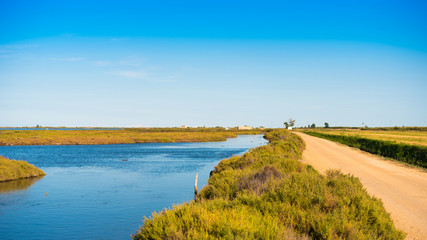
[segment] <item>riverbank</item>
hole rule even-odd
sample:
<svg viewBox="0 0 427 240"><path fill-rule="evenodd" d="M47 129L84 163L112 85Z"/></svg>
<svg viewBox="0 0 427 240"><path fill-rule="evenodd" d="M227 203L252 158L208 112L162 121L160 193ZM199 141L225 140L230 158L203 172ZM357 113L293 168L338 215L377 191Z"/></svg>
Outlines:
<svg viewBox="0 0 427 240"><path fill-rule="evenodd" d="M171 209L156 213L150 218L146 218L139 231L134 235L132 239L179 239L183 238L196 239L218 238L231 239L335 239L339 238L352 239L404 239L404 233L396 229L390 217L379 199L369 196L363 186L357 178L334 171L328 171L326 176L320 174L310 166L300 162L305 145L300 137L287 131L272 131L266 134L269 144L252 150L242 156L237 156L221 161L212 173L207 185L199 194L196 201L175 206Z"/></svg>
<svg viewBox="0 0 427 240"><path fill-rule="evenodd" d="M189 129L191 130L173 128L163 129L134 129L130 128L121 130L4 130L0 131L0 146L29 145L83 145L106 144L152 143L187 142L207 142L224 141L228 138L234 138L238 135L251 134L259 134L263 132L258 130L244 131L215 130L215 128L211 128Z"/></svg>
<svg viewBox="0 0 427 240"><path fill-rule="evenodd" d="M29 163L25 161L15 160L11 160L7 158L0 156L0 182L5 181L15 180L25 178L30 178L35 177L42 176L46 175L42 170Z"/></svg>

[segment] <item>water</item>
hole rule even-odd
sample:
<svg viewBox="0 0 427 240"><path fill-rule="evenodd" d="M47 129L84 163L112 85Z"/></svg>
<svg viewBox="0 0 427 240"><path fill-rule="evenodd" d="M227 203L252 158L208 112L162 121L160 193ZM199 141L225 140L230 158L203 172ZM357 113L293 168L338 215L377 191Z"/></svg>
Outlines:
<svg viewBox="0 0 427 240"><path fill-rule="evenodd" d="M0 147L0 155L13 159L25 160L41 168L48 174L40 179L29 179L0 183L0 239L129 239L131 234L135 233L141 224L144 216L149 217L153 211L159 211L174 204L189 201L193 198L195 173L199 173L199 189L205 185L211 170L221 159L243 153L249 149L266 143L261 135L249 135L227 140L226 142L197 143L159 143L137 144L98 145L48 146L14 146Z"/></svg>

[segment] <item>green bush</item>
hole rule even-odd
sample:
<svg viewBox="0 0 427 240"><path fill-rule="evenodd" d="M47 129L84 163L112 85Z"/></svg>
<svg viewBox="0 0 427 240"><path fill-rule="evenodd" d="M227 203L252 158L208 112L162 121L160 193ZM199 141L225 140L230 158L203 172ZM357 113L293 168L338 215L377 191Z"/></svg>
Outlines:
<svg viewBox="0 0 427 240"><path fill-rule="evenodd" d="M303 133L305 133L309 135L326 139L341 143L349 146L358 148L364 151L386 157L392 158L396 160L408 163L413 165L422 167L427 169L427 147L423 146L411 145L400 143L364 138L357 136L351 136L337 135L315 132L308 131Z"/></svg>
<svg viewBox="0 0 427 240"><path fill-rule="evenodd" d="M404 234L396 229L379 199L369 196L357 178L334 171L329 171L326 176L321 175L310 166L300 162L302 152L305 146L301 138L285 130L268 132L265 137L271 142L267 145L253 149L240 157L235 156L219 162L208 181L208 185L202 189L196 200L163 211L145 219L139 230L132 239L325 239L404 239Z"/></svg>

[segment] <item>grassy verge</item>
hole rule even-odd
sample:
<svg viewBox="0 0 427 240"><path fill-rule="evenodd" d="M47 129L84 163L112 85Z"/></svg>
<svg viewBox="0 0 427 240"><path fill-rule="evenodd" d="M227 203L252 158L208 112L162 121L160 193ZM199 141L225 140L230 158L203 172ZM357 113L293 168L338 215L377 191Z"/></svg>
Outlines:
<svg viewBox="0 0 427 240"><path fill-rule="evenodd" d="M235 156L219 162L208 181L208 185L202 189L196 201L175 206L171 209L156 213L150 218L146 218L133 239L312 239L404 239L404 234L396 229L379 199L369 196L357 178L334 171L330 171L324 176L315 171L311 166L303 164L299 161L305 146L301 138L285 130L268 132L265 137L270 141L268 145L256 148L241 156Z"/></svg>
<svg viewBox="0 0 427 240"><path fill-rule="evenodd" d="M7 158L0 156L0 182L3 181L15 180L18 179L36 177L45 175L45 173L41 170L25 161L11 160Z"/></svg>
<svg viewBox="0 0 427 240"><path fill-rule="evenodd" d="M21 145L67 145L100 144L114 144L160 142L158 143L175 142L203 142L224 141L228 138L232 138L242 134L258 134L262 131L243 131L211 130L202 128L198 130L161 129L158 131L155 129L134 129L112 130L27 130L23 131L17 130L6 130L0 131L0 146Z"/></svg>
<svg viewBox="0 0 427 240"><path fill-rule="evenodd" d="M357 136L353 136L337 135L318 132L306 131L304 133L309 135L326 139L344 144L353 147L355 147L367 152L380 155L380 156L392 158L396 160L414 165L420 167L427 168L427 147L423 146L412 145L387 141L378 140L374 139L370 139Z"/></svg>

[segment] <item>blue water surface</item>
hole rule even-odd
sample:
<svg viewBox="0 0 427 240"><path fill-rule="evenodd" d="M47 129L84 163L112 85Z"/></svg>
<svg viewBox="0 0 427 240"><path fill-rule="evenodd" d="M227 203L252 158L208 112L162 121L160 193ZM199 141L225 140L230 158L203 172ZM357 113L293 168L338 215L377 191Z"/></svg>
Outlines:
<svg viewBox="0 0 427 240"><path fill-rule="evenodd" d="M135 233L141 224L144 216L149 217L153 211L160 211L175 204L189 201L193 198L195 173L199 174L199 189L205 185L211 170L221 159L230 157L234 154L242 154L249 149L267 143L261 135L249 135L227 140L223 142L195 143L157 143L101 145L39 146L8 146L0 147L0 155L13 159L25 160L45 171L47 175L40 179L15 181L0 183L0 239L129 239L131 234Z"/></svg>

